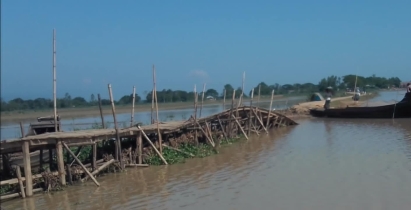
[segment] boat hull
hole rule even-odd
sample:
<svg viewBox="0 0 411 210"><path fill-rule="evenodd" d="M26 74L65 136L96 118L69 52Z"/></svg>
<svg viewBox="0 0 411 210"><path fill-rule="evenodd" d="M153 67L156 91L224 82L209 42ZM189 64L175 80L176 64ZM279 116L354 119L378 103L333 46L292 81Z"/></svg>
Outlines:
<svg viewBox="0 0 411 210"><path fill-rule="evenodd" d="M352 107L332 109L314 109L310 110L310 114L315 117L343 118L411 118L411 106L410 95L411 94L407 93L403 100L395 104L373 107Z"/></svg>

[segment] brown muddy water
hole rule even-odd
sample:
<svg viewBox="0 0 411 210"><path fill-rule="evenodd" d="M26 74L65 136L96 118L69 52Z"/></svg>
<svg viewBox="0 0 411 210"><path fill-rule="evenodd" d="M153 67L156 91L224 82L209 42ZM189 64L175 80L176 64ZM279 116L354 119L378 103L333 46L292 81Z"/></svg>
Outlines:
<svg viewBox="0 0 411 210"><path fill-rule="evenodd" d="M300 125L292 127L272 130L268 136L264 134L247 140L221 148L220 154L200 159L191 159L182 164L134 169L129 169L124 173L110 174L97 178L102 186L97 189L91 181L81 185L71 186L62 191L49 194L37 194L31 198L11 200L1 204L6 209L157 209L227 209L248 210L252 209L329 210L363 209L376 210L385 209L410 210L411 203L411 120L371 120L308 119L299 121Z"/></svg>

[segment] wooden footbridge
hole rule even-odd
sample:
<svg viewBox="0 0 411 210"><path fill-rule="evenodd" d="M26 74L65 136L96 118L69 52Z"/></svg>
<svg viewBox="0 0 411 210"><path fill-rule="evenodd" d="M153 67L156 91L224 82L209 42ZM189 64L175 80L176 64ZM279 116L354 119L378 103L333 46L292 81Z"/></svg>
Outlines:
<svg viewBox="0 0 411 210"><path fill-rule="evenodd" d="M52 177L56 179L59 185L64 186L67 181L72 182L72 177L79 174L82 176L81 181L91 178L98 187L99 184L94 175L113 164L117 164L120 169L129 166L145 166L145 153L154 152L161 158L164 164L168 164L162 155L162 147L167 147L178 151L177 146L182 142L196 144L206 143L210 145L217 150L221 141L225 139L234 138L241 135L248 139L251 134L260 135L272 128L294 125L298 123L274 111L251 106L244 106L230 109L214 115L197 119L193 117L186 121L162 122L144 126L137 124L131 127L122 129L99 129L68 132L57 132L28 136L18 139L1 141L1 154L8 154L19 153L22 159L22 164L24 169L22 174L20 167L7 165L7 161L3 160L3 170L8 167L15 178L1 181L0 186L20 184L18 188L20 192L6 195L1 195L1 199L5 199L20 196L24 197L33 195L33 192L41 191L45 188L50 188ZM57 168L56 172L48 171L37 174L33 173L35 170L31 163L33 162L31 152L38 151L41 170L44 162L44 150L48 151L49 169ZM92 157L89 163L82 163L78 157L83 147L91 146L92 152ZM109 145L111 149L102 151L101 144ZM43 178L44 184L39 184L38 179ZM71 151L72 146L78 148L76 152ZM77 162L77 167L73 167L73 162ZM63 157L66 152L66 158Z"/></svg>

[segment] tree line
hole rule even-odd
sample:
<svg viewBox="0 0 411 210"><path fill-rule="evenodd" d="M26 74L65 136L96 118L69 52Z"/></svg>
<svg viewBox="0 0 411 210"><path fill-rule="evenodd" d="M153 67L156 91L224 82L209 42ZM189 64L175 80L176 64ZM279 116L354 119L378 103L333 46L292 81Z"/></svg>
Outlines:
<svg viewBox="0 0 411 210"><path fill-rule="evenodd" d="M324 91L326 87L331 87L336 90L353 89L355 85L363 89L372 88L379 88L400 87L401 81L398 77L386 78L373 75L369 77L351 75L347 75L340 77L332 75L320 80L318 84L308 83L301 84L297 83L293 84L285 84L281 85L277 83L271 85L261 82L254 87L254 94L256 97L259 93L263 96L271 95L273 89L276 95L299 94L311 93L319 91ZM16 98L7 102L1 99L1 111L28 110L36 110L53 108L53 99L39 98L32 100L24 100L20 98ZM181 90L164 89L156 92L158 103L181 102L194 101L195 96L193 91L190 92ZM98 101L95 94L91 94L88 100L82 97L76 97L72 98L70 94L66 93L64 97L57 99L57 108L66 108L79 107L98 106ZM231 84L226 84L220 92L212 88L208 89L204 92L205 97L211 97L215 99L222 99L225 91L226 99L231 99L235 91L235 98L239 98L242 92L241 87L234 88ZM146 91L144 99L136 93L135 98L135 103L151 103L152 99L152 91ZM132 103L133 94L128 94L113 102L117 105L127 105ZM109 99L100 99L103 106L112 104ZM244 92L243 97L249 97L252 91ZM197 94L201 100L202 93L201 91Z"/></svg>

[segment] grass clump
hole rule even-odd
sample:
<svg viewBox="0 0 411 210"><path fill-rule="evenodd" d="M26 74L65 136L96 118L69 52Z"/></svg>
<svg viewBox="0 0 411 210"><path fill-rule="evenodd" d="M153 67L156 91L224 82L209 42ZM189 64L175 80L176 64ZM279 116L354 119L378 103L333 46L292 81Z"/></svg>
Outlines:
<svg viewBox="0 0 411 210"><path fill-rule="evenodd" d="M187 158L202 158L213 155L218 153L213 147L207 144L200 143L198 146L193 144L182 144L176 149L178 149L184 152L180 152L163 146L163 157L169 164L184 163ZM146 157L145 163L151 165L163 165L161 158L157 154L153 153L153 154ZM228 139L229 140L222 140L220 145L222 146L229 145L242 139L240 135L240 137ZM193 157L187 154L193 154Z"/></svg>

